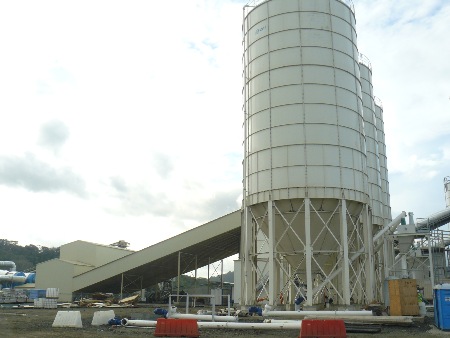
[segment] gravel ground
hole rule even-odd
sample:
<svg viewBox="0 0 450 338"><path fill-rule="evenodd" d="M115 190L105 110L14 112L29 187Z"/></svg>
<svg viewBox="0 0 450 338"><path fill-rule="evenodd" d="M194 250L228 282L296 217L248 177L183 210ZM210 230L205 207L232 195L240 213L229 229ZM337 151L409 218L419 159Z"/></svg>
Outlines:
<svg viewBox="0 0 450 338"><path fill-rule="evenodd" d="M0 337L56 337L67 338L120 336L125 337L145 337L154 336L154 329L146 328L133 328L118 326L91 326L94 312L112 309L84 308L60 309L26 309L1 307L0 312ZM411 327L391 326L383 326L380 333L369 334L353 333L347 333L348 337L370 338L401 337L429 337L450 336L450 332L442 332L434 326L434 319L431 313L431 317L427 316L422 323L416 323ZM200 337L218 338L229 337L256 337L260 338L283 337L298 337L300 333L296 330L259 330L199 329ZM52 324L58 311L80 311L82 320L83 328L53 328ZM154 320L158 319L153 313L154 306L146 306L128 308L113 308L115 315L122 318ZM246 317L247 321L252 320Z"/></svg>

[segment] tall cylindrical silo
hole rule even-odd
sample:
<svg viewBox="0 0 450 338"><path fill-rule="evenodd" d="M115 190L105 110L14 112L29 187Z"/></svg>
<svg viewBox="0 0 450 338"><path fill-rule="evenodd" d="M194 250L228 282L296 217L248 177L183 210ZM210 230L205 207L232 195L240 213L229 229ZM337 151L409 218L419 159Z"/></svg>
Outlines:
<svg viewBox="0 0 450 338"><path fill-rule="evenodd" d="M387 157L386 148L384 126L383 111L383 107L382 103L380 99L374 96L375 108L375 113L377 121L377 127L378 143L380 163L381 180L382 198L384 208L384 218L388 224L392 219L390 203L389 181L388 178Z"/></svg>
<svg viewBox="0 0 450 338"><path fill-rule="evenodd" d="M359 294L364 294L362 282L356 275L361 273L361 267L352 268L364 248L360 227L367 212L368 194L364 127L360 75L354 13L348 1L334 0L267 0L251 8L244 8L243 39L245 137L244 142L244 235L246 243L244 251L247 269L259 270L263 260L270 266L268 276L253 276L247 271L248 279L270 280L269 288L270 302L276 305L275 294L298 294L301 290L287 290L282 286L291 285L295 275L295 286L302 285L307 289L306 294L309 304L313 299L322 302L320 298L332 293L338 303L348 305L359 282ZM256 228L262 231L267 243L266 258L259 260L255 237ZM245 281L247 298L252 291L249 281Z"/></svg>
<svg viewBox="0 0 450 338"><path fill-rule="evenodd" d="M449 178L448 176L444 178L444 188L445 196L446 208L449 208L450 206L450 176Z"/></svg>
<svg viewBox="0 0 450 338"><path fill-rule="evenodd" d="M377 121L375 113L375 107L373 94L372 75L372 68L370 62L366 56L362 54L359 55L360 69L360 75L362 91L363 112L364 120L364 129L366 137L367 155L367 168L369 188L370 203L372 212L372 223L376 225L384 225L382 196L381 183L381 174L379 154L379 149L377 131Z"/></svg>

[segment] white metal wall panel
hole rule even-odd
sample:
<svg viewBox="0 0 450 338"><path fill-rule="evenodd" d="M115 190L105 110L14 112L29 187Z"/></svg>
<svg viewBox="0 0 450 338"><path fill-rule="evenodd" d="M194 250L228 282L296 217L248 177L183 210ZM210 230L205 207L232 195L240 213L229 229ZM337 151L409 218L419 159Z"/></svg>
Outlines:
<svg viewBox="0 0 450 338"><path fill-rule="evenodd" d="M330 85L334 85L334 77L338 76L334 69L330 67L324 67L313 65L306 65L302 67L303 73L303 83L312 83Z"/></svg>
<svg viewBox="0 0 450 338"><path fill-rule="evenodd" d="M334 67L333 58L333 53L331 49L320 49L312 47L302 47L301 59L303 64L307 65L307 64L323 66L327 66Z"/></svg>
<svg viewBox="0 0 450 338"><path fill-rule="evenodd" d="M269 20L269 29L270 27L269 33L272 34L277 32L284 31L292 29L296 29L299 25L299 16L297 12L292 12L294 13L287 13L283 15L275 16L271 17Z"/></svg>
<svg viewBox="0 0 450 338"><path fill-rule="evenodd" d="M355 80L355 77L350 73L343 71L339 69L335 69L335 82L336 86L346 89L352 92L353 93L357 93L357 87L359 86L359 82Z"/></svg>
<svg viewBox="0 0 450 338"><path fill-rule="evenodd" d="M325 13L330 14L330 7L329 0L317 0L315 1L299 1L299 8L301 12L321 12Z"/></svg>
<svg viewBox="0 0 450 338"><path fill-rule="evenodd" d="M301 41L303 46L308 46L328 48L333 48L333 41L331 31L307 29L309 30L301 30Z"/></svg>
<svg viewBox="0 0 450 338"><path fill-rule="evenodd" d="M270 91L270 101L272 108L277 106L293 104L302 103L303 98L300 94L302 91L302 85L294 85L290 86L272 88ZM306 94L305 97L306 100Z"/></svg>
<svg viewBox="0 0 450 338"><path fill-rule="evenodd" d="M352 37L351 41L355 41L353 38L352 33L353 29L350 23L338 17L332 16L331 19L331 23L333 32L340 34L346 37Z"/></svg>
<svg viewBox="0 0 450 338"><path fill-rule="evenodd" d="M298 105L283 105L285 106L273 107L271 110L272 113L271 118L271 126L278 126L290 124L301 124L304 120L304 116L303 112L299 111Z"/></svg>
<svg viewBox="0 0 450 338"><path fill-rule="evenodd" d="M287 31L275 33L270 35L269 38L270 51L278 50L280 49L292 47L297 47L301 44L299 44L300 36L300 32L297 30L289 30Z"/></svg>
<svg viewBox="0 0 450 338"><path fill-rule="evenodd" d="M249 134L253 134L262 130L267 129L270 122L270 119L269 110L266 110L255 113L249 119Z"/></svg>
<svg viewBox="0 0 450 338"><path fill-rule="evenodd" d="M301 84L301 72L302 70L300 66L290 66L288 67L278 68L270 71L270 85L272 88L290 85L296 85ZM267 77L267 87L269 87L269 80Z"/></svg>
<svg viewBox="0 0 450 338"><path fill-rule="evenodd" d="M249 78L250 77L251 78L269 70L269 55L265 54L253 60L251 64L248 65Z"/></svg>
<svg viewBox="0 0 450 338"><path fill-rule="evenodd" d="M272 15L276 15L285 13L298 12L299 7L299 3L296 1L287 1L283 3L284 2L275 1L271 1L264 5L262 6L264 6L268 5L269 7L270 12Z"/></svg>
<svg viewBox="0 0 450 338"><path fill-rule="evenodd" d="M293 66L298 65L298 61L300 57L301 53L300 47L292 47L290 48L286 48L277 50L273 50L270 54L270 65L271 69L275 69L279 67ZM265 71L268 71L268 63Z"/></svg>
<svg viewBox="0 0 450 338"><path fill-rule="evenodd" d="M248 86L249 90L248 92L250 97L260 93L269 89L269 74L270 73L266 72L259 75L258 75L248 82Z"/></svg>
<svg viewBox="0 0 450 338"><path fill-rule="evenodd" d="M328 14L324 13L316 12L300 12L300 23L299 27L301 28L310 29L314 29L331 31L332 20L330 23L330 18Z"/></svg>
<svg viewBox="0 0 450 338"><path fill-rule="evenodd" d="M354 23L354 16L352 12L346 5L339 1L330 1L329 4L330 4L331 12L334 16L337 16L346 21L350 23Z"/></svg>

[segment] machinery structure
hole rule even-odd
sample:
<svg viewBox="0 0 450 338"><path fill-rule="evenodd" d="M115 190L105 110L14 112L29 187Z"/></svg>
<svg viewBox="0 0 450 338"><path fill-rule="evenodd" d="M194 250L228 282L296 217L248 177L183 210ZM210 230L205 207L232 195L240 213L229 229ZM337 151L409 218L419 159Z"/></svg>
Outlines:
<svg viewBox="0 0 450 338"><path fill-rule="evenodd" d="M399 273L408 274L407 254L416 239L424 236L418 233L411 213L408 225L405 211L392 220L390 202L382 103L373 93L371 62L357 48L354 7L350 0L254 0L243 8L243 101L244 125L243 197L240 258L234 270L240 270L239 303L249 305L263 299L271 305L292 304L297 297L302 297L307 305L325 303L331 299L337 304L348 306L353 303L364 304L382 300L384 280ZM446 198L450 200L447 183ZM428 241L433 240L428 231Z"/></svg>

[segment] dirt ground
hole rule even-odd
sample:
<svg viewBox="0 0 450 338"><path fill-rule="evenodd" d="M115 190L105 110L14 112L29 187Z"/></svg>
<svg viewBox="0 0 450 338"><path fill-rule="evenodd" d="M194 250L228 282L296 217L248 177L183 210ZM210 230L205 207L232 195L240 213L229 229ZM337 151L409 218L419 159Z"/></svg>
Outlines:
<svg viewBox="0 0 450 338"><path fill-rule="evenodd" d="M105 337L121 336L126 337L153 337L155 329L117 326L91 326L94 312L112 309L101 308L41 309L26 309L22 308L0 307L0 337L58 337L62 338ZM352 333L346 334L350 338L377 338L394 337L398 338L411 336L418 337L429 337L450 336L450 332L441 331L435 327L433 313L425 317L423 323L419 322L410 327L392 326L381 326L381 332L372 334ZM295 330L247 330L213 329L199 329L200 337L218 338L229 337L269 338L276 337L299 337L299 332ZM129 308L113 308L115 315L122 318L135 319L155 320L159 317L153 314L154 307L150 305ZM80 311L83 328L53 328L52 324L58 311Z"/></svg>

